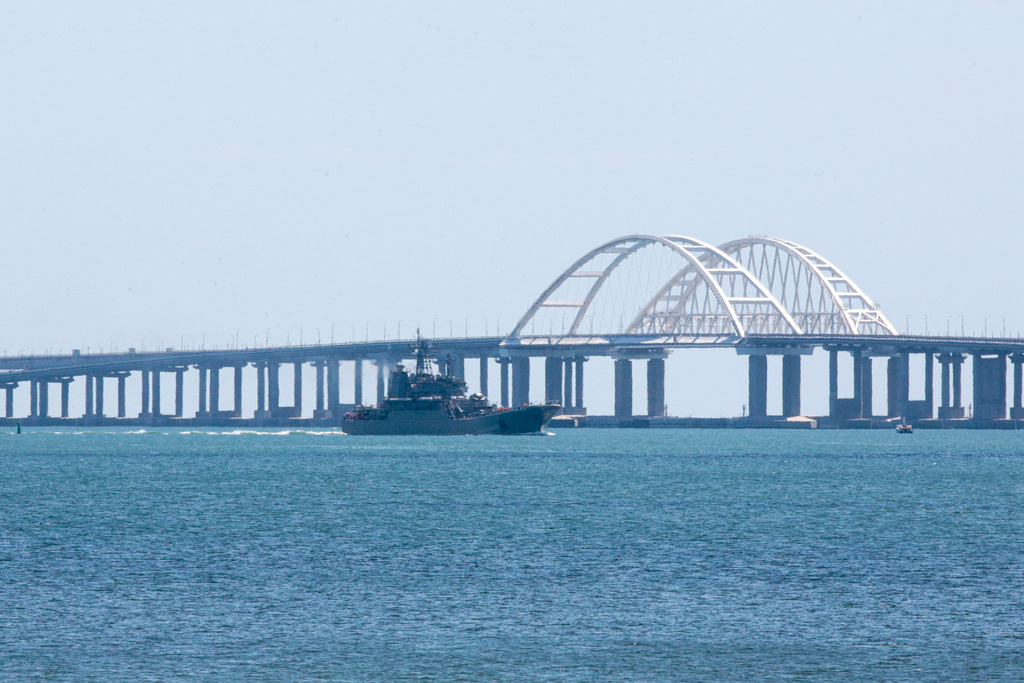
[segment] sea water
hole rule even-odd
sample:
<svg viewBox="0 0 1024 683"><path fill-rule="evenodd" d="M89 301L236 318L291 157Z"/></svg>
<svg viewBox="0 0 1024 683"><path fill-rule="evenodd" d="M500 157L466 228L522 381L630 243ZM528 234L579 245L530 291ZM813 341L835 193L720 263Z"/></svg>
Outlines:
<svg viewBox="0 0 1024 683"><path fill-rule="evenodd" d="M616 680L1024 681L1024 432L921 431L907 436L890 431L566 430L535 437L349 437L330 431L115 430L59 428L0 433L0 679L72 681L265 680Z"/></svg>

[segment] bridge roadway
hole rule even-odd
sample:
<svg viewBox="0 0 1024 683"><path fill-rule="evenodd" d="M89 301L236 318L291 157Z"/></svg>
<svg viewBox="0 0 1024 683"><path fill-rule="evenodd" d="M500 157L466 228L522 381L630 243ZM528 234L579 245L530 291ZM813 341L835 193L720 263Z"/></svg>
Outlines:
<svg viewBox="0 0 1024 683"><path fill-rule="evenodd" d="M818 347L830 352L829 415L821 419L823 426L859 426L902 418L920 424L935 421L933 426L1014 427L1024 416L1022 401L1022 371L1024 339L874 335L808 334L661 336L626 335L439 338L427 340L444 371L464 378L466 358L480 359L480 390L488 394L488 360L495 359L500 367L500 404L507 406L530 402L530 359L544 358L544 400L562 403L566 415L584 415L584 361L593 356L608 356L615 360L615 419L633 425L633 361L646 362L647 418L664 418L665 358L674 350L729 347L748 357L748 417L735 422L747 426L777 426L781 420L800 416L800 359ZM0 388L6 393L1 423L50 424L273 426L308 424L338 426L345 411L362 402L363 366L367 360L376 366L377 396L383 395L388 369L398 362L411 359L415 339L263 348L89 354L12 356L0 358ZM782 356L782 416L767 415L767 358L770 354ZM887 415L872 416L872 364L866 360L875 357L887 357ZM302 417L302 367L315 367L316 405L311 417ZM243 366L256 368L256 411L250 416L242 416ZM839 354L853 356L853 396L840 397L838 392ZM964 415L961 366L969 355L972 360L974 414ZM198 373L198 410L194 416L184 416L184 374ZM85 411L79 418L69 415L69 386L77 377L85 380ZM910 359L924 363L924 400L909 400ZM127 378L141 377L141 412L130 418L126 412ZM353 402L341 402L339 379L343 362L353 365ZM282 405L279 370L283 364L293 365L292 405ZM174 375L174 412L162 413L161 379ZM104 409L104 389L107 379L117 379L116 417ZM231 408L221 407L221 375L229 368L233 373ZM15 392L27 384L29 408L26 414L15 416ZM940 364L940 404L936 415L933 392L935 360ZM1007 417L1007 359L1013 366L1012 406ZM60 416L49 406L50 387L60 385Z"/></svg>

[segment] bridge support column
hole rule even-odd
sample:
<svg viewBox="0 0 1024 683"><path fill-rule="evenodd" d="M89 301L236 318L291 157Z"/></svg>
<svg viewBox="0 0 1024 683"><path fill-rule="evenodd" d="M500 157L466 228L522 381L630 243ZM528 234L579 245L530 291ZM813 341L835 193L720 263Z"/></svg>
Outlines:
<svg viewBox="0 0 1024 683"><path fill-rule="evenodd" d="M184 370L182 367L175 370L175 411L174 416L178 418L183 418Z"/></svg>
<svg viewBox="0 0 1024 683"><path fill-rule="evenodd" d="M215 418L220 417L221 410L220 403L220 381L221 367L210 367L209 383L210 405L209 409L211 417Z"/></svg>
<svg viewBox="0 0 1024 683"><path fill-rule="evenodd" d="M254 365L257 375L257 406L254 415L254 419L264 419L270 416L269 412L266 407L266 387L267 363L257 362Z"/></svg>
<svg viewBox="0 0 1024 683"><path fill-rule="evenodd" d="M863 381L865 358L861 349L856 349L851 351L851 353L854 362L853 403L853 411L856 418L864 418L863 407L864 402Z"/></svg>
<svg viewBox="0 0 1024 683"><path fill-rule="evenodd" d="M141 400L140 417L144 417L150 414L150 370L141 370ZM89 392L87 388L87 397Z"/></svg>
<svg viewBox="0 0 1024 683"><path fill-rule="evenodd" d="M926 419L933 419L935 414L934 405L934 355L930 352L924 353L925 369L924 406L926 415Z"/></svg>
<svg viewBox="0 0 1024 683"><path fill-rule="evenodd" d="M118 396L117 403L117 418L126 418L126 373L120 373L117 377Z"/></svg>
<svg viewBox="0 0 1024 683"><path fill-rule="evenodd" d="M379 359L375 361L377 371L376 394L376 405L380 406L386 395L386 382L385 371L387 363L384 359Z"/></svg>
<svg viewBox="0 0 1024 683"><path fill-rule="evenodd" d="M94 413L94 376L88 373L85 377L85 416L91 418ZM33 401L33 410L35 405L35 398L33 394L32 403Z"/></svg>
<svg viewBox="0 0 1024 683"><path fill-rule="evenodd" d="M44 379L39 382L39 417L44 418L48 417L48 403L49 381Z"/></svg>
<svg viewBox="0 0 1024 683"><path fill-rule="evenodd" d="M315 402L314 417L323 417L324 409L324 366L322 362L314 362L316 380L315 389Z"/></svg>
<svg viewBox="0 0 1024 683"><path fill-rule="evenodd" d="M161 370L154 370L152 373L152 413L154 417L162 417L161 390Z"/></svg>
<svg viewBox="0 0 1024 683"><path fill-rule="evenodd" d="M13 418L14 414L14 389L18 386L17 383L11 384L4 385L5 395L5 417L9 418Z"/></svg>
<svg viewBox="0 0 1024 683"><path fill-rule="evenodd" d="M332 359L327 362L327 409L333 417L338 410L340 400L340 386L339 363L337 359Z"/></svg>
<svg viewBox="0 0 1024 683"><path fill-rule="evenodd" d="M959 410L960 417L964 416L962 401L962 367L965 357L960 354L956 354L954 358L952 367L953 373L953 408Z"/></svg>
<svg viewBox="0 0 1024 683"><path fill-rule="evenodd" d="M830 417L836 417L838 410L838 349L829 349L829 413Z"/></svg>
<svg viewBox="0 0 1024 683"><path fill-rule="evenodd" d="M861 357L861 368L858 374L860 386L861 402L861 409L860 414L861 418L869 419L873 417L873 364L872 357L864 353Z"/></svg>
<svg viewBox="0 0 1024 683"><path fill-rule="evenodd" d="M563 384L562 397L563 413L568 413L575 414L573 402L573 363L572 359L565 359L563 363Z"/></svg>
<svg viewBox="0 0 1024 683"><path fill-rule="evenodd" d="M38 380L30 380L30 401L29 418L35 418L38 416Z"/></svg>
<svg viewBox="0 0 1024 683"><path fill-rule="evenodd" d="M748 397L749 417L754 418L763 418L767 416L767 355L749 355L748 360Z"/></svg>
<svg viewBox="0 0 1024 683"><path fill-rule="evenodd" d="M788 354L782 356L782 403L783 417L787 418L801 415L801 356Z"/></svg>
<svg viewBox="0 0 1024 683"><path fill-rule="evenodd" d="M96 416L100 418L104 417L104 375L97 375L95 379L95 408Z"/></svg>
<svg viewBox="0 0 1024 683"><path fill-rule="evenodd" d="M840 398L838 390L838 355L841 350L833 347L829 352L829 417L841 420L871 418L871 405L874 396L871 387L872 377L871 357L867 356L865 350L859 348L847 349L853 360L853 396L849 398Z"/></svg>
<svg viewBox="0 0 1024 683"><path fill-rule="evenodd" d="M561 358L555 357L545 357L545 403L553 403L562 404L562 389L563 391L562 373L563 363Z"/></svg>
<svg viewBox="0 0 1024 683"><path fill-rule="evenodd" d="M303 378L302 374L303 368L303 364L300 360L293 363L294 372L293 393L294 417L301 418L302 414L302 404Z"/></svg>
<svg viewBox="0 0 1024 683"><path fill-rule="evenodd" d="M480 393L486 397L489 395L488 388L488 381L489 379L488 374L489 370L488 366L489 358L485 355L481 355L479 361L479 379Z"/></svg>
<svg viewBox="0 0 1024 683"><path fill-rule="evenodd" d="M69 418L69 387L71 380L66 378L61 380L61 418Z"/></svg>
<svg viewBox="0 0 1024 683"><path fill-rule="evenodd" d="M974 419L1006 419L1006 355L1000 354L987 358L980 353L974 353L973 358Z"/></svg>
<svg viewBox="0 0 1024 683"><path fill-rule="evenodd" d="M1022 364L1024 364L1024 354L1013 354L1011 358L1013 365L1013 405L1010 412L1011 419L1024 419L1024 405L1022 405L1022 398L1024 398L1024 386L1022 386Z"/></svg>
<svg viewBox="0 0 1024 683"><path fill-rule="evenodd" d="M329 407L325 407L325 392L324 387L325 379L328 374L327 371L331 362L321 360L314 363L316 378L315 407L313 417L319 419L325 419L331 417L332 413ZM327 400L327 406L331 402Z"/></svg>
<svg viewBox="0 0 1024 683"><path fill-rule="evenodd" d="M904 353L889 357L887 368L887 414L889 418L907 417L907 405L909 398L909 354Z"/></svg>
<svg viewBox="0 0 1024 683"><path fill-rule="evenodd" d="M209 417L208 404L207 398L208 394L208 369L205 367L199 367L198 407L196 417L202 418Z"/></svg>
<svg viewBox="0 0 1024 683"><path fill-rule="evenodd" d="M268 404L267 409L271 417L277 417L279 412L280 404L279 370L281 368L277 362L270 362L267 368L268 378Z"/></svg>
<svg viewBox="0 0 1024 683"><path fill-rule="evenodd" d="M242 417L243 374L243 365L237 365L234 367L233 398L233 404L232 417L238 418Z"/></svg>
<svg viewBox="0 0 1024 683"><path fill-rule="evenodd" d="M358 359L354 361L354 403L357 405L363 405L363 359Z"/></svg>
<svg viewBox="0 0 1024 683"><path fill-rule="evenodd" d="M619 358L614 361L614 413L616 418L632 418L633 410L632 360Z"/></svg>
<svg viewBox="0 0 1024 683"><path fill-rule="evenodd" d="M586 415L586 410L584 400L584 366L585 358L579 357L575 359L576 370L575 368L575 389L574 406L575 414Z"/></svg>
<svg viewBox="0 0 1024 683"><path fill-rule="evenodd" d="M510 404L509 397L509 367L511 360L507 358L499 358L498 360L500 371L500 406L508 408Z"/></svg>
<svg viewBox="0 0 1024 683"><path fill-rule="evenodd" d="M666 412L665 405L665 360L661 358L653 358L647 361L647 417L664 417Z"/></svg>
<svg viewBox="0 0 1024 683"><path fill-rule="evenodd" d="M515 357L512 361L512 405L517 408L530 402L530 357Z"/></svg>

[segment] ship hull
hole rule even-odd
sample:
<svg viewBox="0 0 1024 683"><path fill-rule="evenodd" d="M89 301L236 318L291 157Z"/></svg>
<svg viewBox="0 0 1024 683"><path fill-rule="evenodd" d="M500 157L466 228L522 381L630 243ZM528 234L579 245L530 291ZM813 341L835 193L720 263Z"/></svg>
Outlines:
<svg viewBox="0 0 1024 683"><path fill-rule="evenodd" d="M497 411L478 416L458 418L443 417L436 414L408 414L392 413L387 418L371 419L343 420L342 427L344 433L352 435L475 435L498 434L526 434L542 432L560 406L526 406L512 410Z"/></svg>

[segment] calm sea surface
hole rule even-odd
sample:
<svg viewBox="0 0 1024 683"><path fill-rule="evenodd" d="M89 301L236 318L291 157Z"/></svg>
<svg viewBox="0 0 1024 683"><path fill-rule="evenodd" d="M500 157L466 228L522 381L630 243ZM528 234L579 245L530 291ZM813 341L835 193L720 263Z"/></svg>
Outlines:
<svg viewBox="0 0 1024 683"><path fill-rule="evenodd" d="M33 429L16 436L7 429L0 438L0 680L112 681L179 680L759 680L1024 680L1024 432L923 432L902 437L888 431L568 430L535 437L349 437L330 432Z"/></svg>

